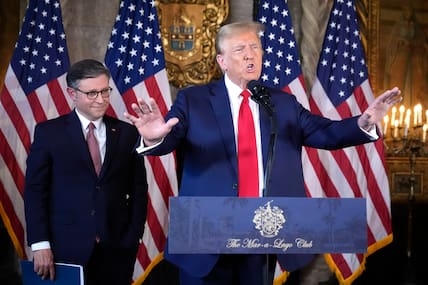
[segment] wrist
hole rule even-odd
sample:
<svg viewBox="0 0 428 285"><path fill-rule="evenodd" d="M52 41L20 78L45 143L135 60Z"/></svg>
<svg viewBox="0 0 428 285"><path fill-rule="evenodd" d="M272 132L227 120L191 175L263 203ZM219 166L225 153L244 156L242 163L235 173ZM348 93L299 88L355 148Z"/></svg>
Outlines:
<svg viewBox="0 0 428 285"><path fill-rule="evenodd" d="M162 137L161 139L157 139L149 140L144 138L143 141L144 145L147 146L152 146L156 144L157 144L162 141Z"/></svg>

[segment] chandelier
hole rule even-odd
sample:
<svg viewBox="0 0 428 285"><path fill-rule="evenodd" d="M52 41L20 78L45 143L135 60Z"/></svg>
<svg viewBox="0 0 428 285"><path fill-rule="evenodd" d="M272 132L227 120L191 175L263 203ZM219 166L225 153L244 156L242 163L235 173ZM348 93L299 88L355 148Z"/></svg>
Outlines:
<svg viewBox="0 0 428 285"><path fill-rule="evenodd" d="M383 135L386 148L386 155L394 155L398 156L409 155L409 153L417 152L419 155L424 156L428 155L428 150L426 145L428 128L428 110L423 110L422 104L417 104L412 107L413 108L402 105L398 108L394 106L391 110L390 113L383 118Z"/></svg>

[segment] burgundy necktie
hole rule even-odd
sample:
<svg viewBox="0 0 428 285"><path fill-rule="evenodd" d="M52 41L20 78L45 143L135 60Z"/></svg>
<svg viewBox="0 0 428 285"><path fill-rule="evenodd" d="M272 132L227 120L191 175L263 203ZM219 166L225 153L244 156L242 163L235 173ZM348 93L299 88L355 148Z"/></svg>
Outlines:
<svg viewBox="0 0 428 285"><path fill-rule="evenodd" d="M88 131L87 136L86 138L89 150L93 163L97 175L99 175L101 168L102 163L101 162L101 157L98 142L94 134L95 125L91 122L88 126Z"/></svg>
<svg viewBox="0 0 428 285"><path fill-rule="evenodd" d="M257 152L254 122L251 110L249 106L249 99L250 93L247 89L240 94L244 97L240 107L238 121L238 173L239 193L239 197L259 197L259 184L258 167Z"/></svg>

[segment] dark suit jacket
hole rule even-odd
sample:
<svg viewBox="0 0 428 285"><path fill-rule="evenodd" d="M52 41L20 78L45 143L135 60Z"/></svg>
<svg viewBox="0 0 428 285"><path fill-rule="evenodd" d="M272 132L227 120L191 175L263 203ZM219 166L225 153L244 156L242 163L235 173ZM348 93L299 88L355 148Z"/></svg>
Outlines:
<svg viewBox="0 0 428 285"><path fill-rule="evenodd" d="M223 80L202 86L194 86L180 91L167 117L179 117L179 122L165 139L161 145L146 154L157 155L168 153L178 147L183 151L183 171L179 194L181 196L238 196L237 156L233 123L227 91ZM271 99L275 107L278 126L278 134L268 196L278 196L301 197L305 195L301 158L302 146L307 146L326 149L334 149L369 142L369 137L357 126L357 117L351 118L341 121L332 121L312 114L301 106L297 101L295 97L278 90L270 89ZM218 255L203 255L169 254L167 248L164 257L195 276L204 276L209 273L218 259ZM271 128L270 119L266 112L260 107L260 121L263 161L265 170ZM304 265L313 258L309 255L281 255L277 257L286 270L291 271Z"/></svg>
<svg viewBox="0 0 428 285"><path fill-rule="evenodd" d="M143 232L147 205L147 183L143 159L135 151L135 144L139 136L134 126L107 116L103 119L106 125L106 153L100 176L96 175L77 113L73 112L66 115L38 124L35 129L34 138L27 161L27 166L24 197L28 244L43 241L50 241L56 262L69 262L85 265L91 254L96 236L99 236L102 244L116 248L135 248Z"/></svg>

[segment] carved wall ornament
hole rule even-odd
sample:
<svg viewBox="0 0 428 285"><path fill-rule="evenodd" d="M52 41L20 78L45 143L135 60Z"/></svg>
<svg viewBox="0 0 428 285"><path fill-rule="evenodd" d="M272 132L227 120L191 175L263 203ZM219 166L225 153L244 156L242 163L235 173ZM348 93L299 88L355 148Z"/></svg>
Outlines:
<svg viewBox="0 0 428 285"><path fill-rule="evenodd" d="M371 84L374 94L377 94L381 88L379 88L378 83L378 72L376 67L378 63L379 57L379 23L380 5L379 0L356 0L357 13L359 22L360 32L362 43L365 50L369 72L369 76Z"/></svg>
<svg viewBox="0 0 428 285"><path fill-rule="evenodd" d="M158 11L163 45L167 71L170 83L179 88L189 85L195 85L208 83L211 79L221 77L221 72L216 63L215 38L218 30L227 17L229 12L228 0L161 0L158 4Z"/></svg>

